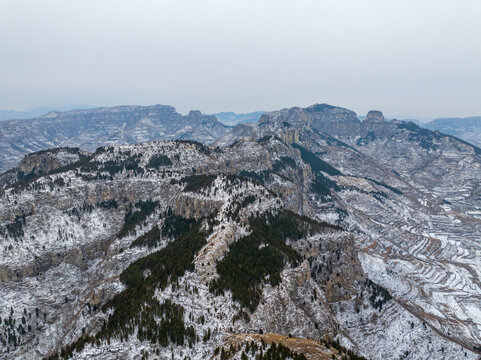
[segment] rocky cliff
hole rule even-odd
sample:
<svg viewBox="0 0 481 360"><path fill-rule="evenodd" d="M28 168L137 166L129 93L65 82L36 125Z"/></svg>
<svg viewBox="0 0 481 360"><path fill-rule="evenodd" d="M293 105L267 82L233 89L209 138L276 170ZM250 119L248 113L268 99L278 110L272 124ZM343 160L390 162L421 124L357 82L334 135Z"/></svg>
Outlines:
<svg viewBox="0 0 481 360"><path fill-rule="evenodd" d="M381 112L373 111L361 122L352 111L327 105L314 105L306 109L292 108L263 115L257 124L238 126L210 146L188 141L159 141L134 145L104 146L91 153L62 149L28 156L2 184L0 214L0 314L3 325L0 330L0 358L144 359L148 358L233 359L263 359L283 354L281 358L390 359L477 359L481 337L477 305L481 299L479 282L481 249L477 241L481 235L479 185L481 161L478 149L449 136L419 128L413 124L384 120Z"/></svg>
<svg viewBox="0 0 481 360"><path fill-rule="evenodd" d="M0 123L0 172L4 172L17 165L24 154L55 147L78 147L84 150L93 151L100 146L120 144L130 144L162 139L189 139L208 143L227 132L228 128L219 122L215 116L204 115L197 111L192 111L184 116L176 112L172 106L154 105L152 106L124 106L65 111L67 112L51 112L45 115L34 119L5 121Z"/></svg>

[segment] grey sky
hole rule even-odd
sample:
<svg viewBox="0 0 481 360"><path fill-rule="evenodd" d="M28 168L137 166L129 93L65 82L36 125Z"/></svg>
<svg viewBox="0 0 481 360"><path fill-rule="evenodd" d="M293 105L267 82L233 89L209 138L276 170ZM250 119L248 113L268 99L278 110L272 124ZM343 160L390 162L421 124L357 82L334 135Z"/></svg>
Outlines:
<svg viewBox="0 0 481 360"><path fill-rule="evenodd" d="M380 109L389 114L424 117L481 115L481 0L413 0L393 1L389 0L237 1L81 0L0 0L0 109L22 109L43 105L87 104L100 105L169 103L182 112L194 108L205 112L270 110L297 105L306 106L316 102L326 102L350 108L362 115L369 109Z"/></svg>

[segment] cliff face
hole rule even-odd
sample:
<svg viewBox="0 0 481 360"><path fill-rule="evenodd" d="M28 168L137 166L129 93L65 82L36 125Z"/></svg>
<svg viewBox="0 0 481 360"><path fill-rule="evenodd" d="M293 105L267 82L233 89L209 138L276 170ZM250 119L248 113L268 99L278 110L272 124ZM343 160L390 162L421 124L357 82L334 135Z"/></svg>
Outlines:
<svg viewBox="0 0 481 360"><path fill-rule="evenodd" d="M451 136L421 128L415 124L392 120L387 122L379 111L371 111L364 121L359 121L346 110L324 105L316 105L306 109L296 108L265 114L257 125L251 128L250 137L261 139L272 136L282 139L289 139L284 134L296 132L306 161L310 161L325 174L333 171L327 166L312 159L314 154L342 173L336 179L338 199L349 213L345 220L363 233L354 242L361 248L360 259L367 276L396 295L398 304L452 341L461 342L471 349L479 340L478 326L471 326L464 319L476 316L471 311L473 296L477 298L481 293L462 290L450 280L451 276L469 282L473 288L478 288L477 281L466 274L481 271L472 260L478 256L470 249L479 248L475 240L480 228L480 188L481 150L476 147ZM364 316L357 318L348 312L338 316L349 323L344 329L360 341L372 337L368 334L377 327ZM326 205L303 198L299 206L304 213L313 216L325 213ZM400 319L405 317L399 307L389 304L389 318L371 314L376 321L380 317L389 322L391 329L398 326ZM322 193L322 186L334 186L321 176L313 186ZM226 145L237 140L233 133L219 139L217 143ZM328 284L331 277L323 266L316 275ZM361 301L337 308L355 310L366 306ZM464 304L454 311L449 304L453 302ZM457 258L455 266L451 257L461 253L466 255ZM341 125L330 124L337 116ZM391 203L393 193L401 197ZM354 321L359 321L364 325L356 326ZM334 299L339 295L331 293ZM339 218L345 217L342 211Z"/></svg>
<svg viewBox="0 0 481 360"><path fill-rule="evenodd" d="M197 111L192 111L184 116L176 112L174 107L161 105L151 106L124 106L78 110L63 112L52 112L34 119L5 121L0 123L0 173L14 167L26 153L56 147L78 147L84 150L93 151L98 147L119 144L130 144L162 139L188 139L208 143L227 132L229 128L218 122L215 116L204 115Z"/></svg>
<svg viewBox="0 0 481 360"><path fill-rule="evenodd" d="M360 122L355 113L349 110L325 104L316 104L305 109L297 108L286 109L265 114L260 118L259 123L265 123L276 122L280 123L285 122L295 126L308 127L318 131L330 133L349 134L358 133L360 130Z"/></svg>
<svg viewBox="0 0 481 360"><path fill-rule="evenodd" d="M57 148L49 151L46 151L28 154L20 162L16 170L20 171L24 174L31 174L37 176L48 173L61 167L76 162L89 155L89 153L75 148Z"/></svg>
<svg viewBox="0 0 481 360"><path fill-rule="evenodd" d="M373 110L362 123L352 111L325 105L315 105L306 109L296 108L265 114L257 124L239 126L218 139L213 147L190 141L166 141L103 147L90 154L73 149L51 150L27 156L18 167L3 176L0 194L0 314L5 325L0 330L0 358L41 358L49 356L82 359L136 359L152 354L159 358L225 359L227 351L233 359L254 359L260 351L245 348L248 344L276 341L308 355L311 350L328 358L355 358L327 338L333 338L359 355L373 359L476 359L481 335L476 311L481 295L478 278L480 259L479 185L481 161L476 148L439 133L427 131L407 122L385 121L381 113ZM203 118L198 112L187 116Z"/></svg>
<svg viewBox="0 0 481 360"><path fill-rule="evenodd" d="M31 153L25 156L15 168L11 169L5 173L0 175L0 187L4 187L12 184L18 181L25 181L43 175L45 175L58 169L81 160L86 159L91 155L88 152L80 150L77 148L57 148L46 151L42 151L35 153Z"/></svg>

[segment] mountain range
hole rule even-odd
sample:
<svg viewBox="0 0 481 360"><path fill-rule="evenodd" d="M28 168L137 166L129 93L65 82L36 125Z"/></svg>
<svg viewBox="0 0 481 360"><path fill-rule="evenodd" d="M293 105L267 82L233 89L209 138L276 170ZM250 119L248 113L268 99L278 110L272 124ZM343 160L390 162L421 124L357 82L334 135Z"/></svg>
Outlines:
<svg viewBox="0 0 481 360"><path fill-rule="evenodd" d="M54 111L37 118L25 120L12 120L0 122L0 172L6 171L17 164L25 154L54 147L78 147L92 152L99 146L130 144L162 139L191 139L208 143L227 132L229 128L218 121L215 116L204 115L197 111L191 111L184 116L176 112L174 107L161 105L151 106L122 106L107 108L84 109L61 112Z"/></svg>
<svg viewBox="0 0 481 360"><path fill-rule="evenodd" d="M464 140L474 144L481 147L481 117L477 117L455 118L444 118L436 119L423 125L425 128L433 130L438 130L444 133L456 136Z"/></svg>
<svg viewBox="0 0 481 360"><path fill-rule="evenodd" d="M115 115L103 108L75 115L84 134L75 138L81 149L71 147L65 135L59 148L27 154L17 166L0 176L0 318L0 359L240 359L478 359L481 352L481 281L481 149L457 137L398 120L386 121L380 111L370 111L362 122L354 111L325 104L316 104L306 108L296 107L262 114L258 122L225 127L215 117L193 112L184 117L168 106L118 108ZM165 140L152 141L153 124L168 124L173 130L155 133ZM51 130L42 136L54 137L54 120L43 117ZM116 137L98 137L106 129ZM197 124L187 130L185 123ZM57 127L58 132L74 131Z"/></svg>
<svg viewBox="0 0 481 360"><path fill-rule="evenodd" d="M63 106L54 106L56 107L47 106L32 108L28 110L18 111L20 110L0 110L0 121L6 120L19 119L29 119L41 116L52 111L65 111L82 108L82 109L91 108L93 107L87 105L77 106L71 106L65 105Z"/></svg>

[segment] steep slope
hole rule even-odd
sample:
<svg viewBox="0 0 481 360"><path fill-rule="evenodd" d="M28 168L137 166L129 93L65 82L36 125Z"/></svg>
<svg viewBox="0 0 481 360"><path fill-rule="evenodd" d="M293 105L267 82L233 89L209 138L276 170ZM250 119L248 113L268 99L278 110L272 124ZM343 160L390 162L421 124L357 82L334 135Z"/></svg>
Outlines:
<svg viewBox="0 0 481 360"><path fill-rule="evenodd" d="M256 127L250 127L248 136L253 139L282 134L285 141L300 143L305 149L307 161L314 154L340 171L345 176L335 181L338 185L337 194L343 202L349 215L346 219L358 234L357 242L361 248L361 261L368 276L387 289L401 306L448 339L470 348L479 347L481 323L476 305L480 298L480 248L478 240L481 235L479 179L481 175L480 149L454 137L420 128L416 124L394 121L386 122L379 111L371 111L362 123L352 111L323 104L303 109L299 108L287 109L263 115ZM352 337L367 347L380 335L372 325L359 327L360 321L347 312L341 318ZM382 320L388 328L395 328L406 319L399 309L392 310L389 317ZM227 144L236 141L246 129L237 129L222 138L216 144ZM389 331L384 331L383 336L390 337ZM415 324L411 330L405 329L411 333L416 329Z"/></svg>
<svg viewBox="0 0 481 360"><path fill-rule="evenodd" d="M187 115L183 116L175 111L174 107L161 105L151 106L124 106L78 110L63 112L52 112L37 118L26 120L13 120L0 123L0 173L14 167L26 153L32 152L55 147L78 147L83 150L92 151L101 146L120 144L130 144L163 139L189 139L209 143L221 135L227 132L229 128L222 124L213 116L204 115L197 111L192 111Z"/></svg>
<svg viewBox="0 0 481 360"><path fill-rule="evenodd" d="M165 353L183 353L193 358L204 358L220 345L229 328L253 332L261 328L307 336L320 337L321 333L313 333L314 321L334 335L335 326L324 299L319 305L313 300L303 304L301 294L317 292L322 301L322 290L310 277L309 266L289 246L279 243L284 236L264 245L292 253L290 263L268 270L266 284L259 288L260 274L253 273L252 283L238 285L243 289L252 289L259 297L256 303L243 303L241 291L225 289L230 283L220 284L209 290L216 275L216 263L236 240L243 239L249 234L249 218L252 213L262 225L264 216L281 211L281 200L262 185L231 175L194 175L202 173L236 173L241 172L239 158L243 159L242 168L248 171L271 167L271 159L257 155L263 147L255 143L226 151L212 149L195 143L168 142L99 150L88 159L53 170L47 175L25 179L7 187L3 192L1 276L2 280L2 318L8 320L2 335L4 357L42 357L78 339L83 334L100 335L98 345L87 343L76 356L90 358L94 355L103 358L135 357L148 349ZM179 321L194 332L195 350L189 349L179 337L168 337L169 347L161 346L154 341L125 340L120 328L100 308L116 308L116 298L129 288L126 271L134 271L137 259L148 256L154 259L190 234L184 230L197 223L205 229L192 255L196 254L192 264L181 262L174 267L185 266L177 281L169 280L152 295L171 312L179 306L185 316ZM338 228L316 224L317 233L339 232ZM297 306L325 309L309 316ZM268 265L271 257L276 260L279 253L262 250ZM221 272L225 276L237 278L229 271ZM278 323L278 314L284 314L284 322ZM179 250L188 254L189 250L183 245ZM108 321L107 328L101 327L104 320ZM70 353L67 347L61 354ZM296 278L305 278L300 284ZM123 318L129 312L121 311Z"/></svg>
<svg viewBox="0 0 481 360"><path fill-rule="evenodd" d="M78 155L80 160L47 167L27 178L19 176L20 167L12 172L13 181L4 185L1 192L0 315L5 323L0 332L1 358L75 358L79 359L190 358L241 358L243 350L251 360L262 351L292 353L309 358L310 349L335 358L359 359L355 353L374 359L397 358L416 359L477 358L471 350L477 335L466 321L459 324L467 332L445 333L458 329L447 321L430 318L427 310L414 312L415 302L433 300L432 293L417 295L406 284L411 281L415 290L417 278L395 262L402 255L416 256L404 242L419 242L427 225L421 221L443 215L442 204L423 203L420 193L408 181L346 143L301 124L302 119L288 118L273 122L267 116L250 129L251 137L221 148L183 141L170 141L101 148L94 153ZM66 150L38 154L34 163L48 164ZM426 268L436 263L436 254L423 252ZM428 278L434 290L442 282ZM473 287L473 304L479 293ZM243 342L243 334L249 334L250 340ZM420 229L409 227L416 220ZM286 341L285 337L305 340Z"/></svg>

